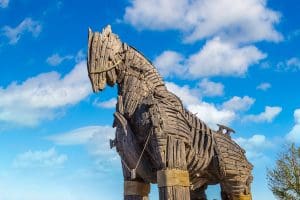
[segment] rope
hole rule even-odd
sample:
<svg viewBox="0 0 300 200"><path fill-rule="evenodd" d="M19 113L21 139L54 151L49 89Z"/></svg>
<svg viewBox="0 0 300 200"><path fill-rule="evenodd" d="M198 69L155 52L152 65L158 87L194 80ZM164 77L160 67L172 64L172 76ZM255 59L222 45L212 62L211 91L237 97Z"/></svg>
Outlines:
<svg viewBox="0 0 300 200"><path fill-rule="evenodd" d="M150 137L152 132L150 132L149 135L148 135L145 143L141 153L136 164L135 168L131 169L127 164L123 158L121 156L121 161L128 170L129 170L131 174L131 178L133 179L135 178L135 174L136 170L138 167L140 163L142 157L149 142Z"/></svg>
<svg viewBox="0 0 300 200"><path fill-rule="evenodd" d="M108 68L103 70L94 70L93 72L92 68L89 73L90 74L95 74L99 73L106 72L114 68L122 62L122 60L117 61L115 64L114 64Z"/></svg>

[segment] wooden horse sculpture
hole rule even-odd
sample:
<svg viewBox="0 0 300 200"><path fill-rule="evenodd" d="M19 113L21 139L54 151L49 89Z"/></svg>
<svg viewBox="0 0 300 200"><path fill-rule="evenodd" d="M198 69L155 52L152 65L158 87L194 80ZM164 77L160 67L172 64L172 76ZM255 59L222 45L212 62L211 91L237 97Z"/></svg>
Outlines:
<svg viewBox="0 0 300 200"><path fill-rule="evenodd" d="M121 157L124 177L124 200L147 200L150 189L150 183L157 183L159 188L159 200L189 200L206 199L205 190L210 184L220 184L222 200L251 200L250 185L252 181L252 166L245 157L245 151L232 140L229 134L224 133L225 126L220 126L220 130L216 132L210 129L206 124L184 108L180 99L175 95L168 91L160 75L153 65L138 51L120 40L116 34L112 33L111 27L107 26L101 33L89 30L88 43L88 70L94 93L102 91L106 85L112 86L118 84L118 98L113 126L116 127L116 139L111 140L111 147L116 146L118 152Z"/></svg>

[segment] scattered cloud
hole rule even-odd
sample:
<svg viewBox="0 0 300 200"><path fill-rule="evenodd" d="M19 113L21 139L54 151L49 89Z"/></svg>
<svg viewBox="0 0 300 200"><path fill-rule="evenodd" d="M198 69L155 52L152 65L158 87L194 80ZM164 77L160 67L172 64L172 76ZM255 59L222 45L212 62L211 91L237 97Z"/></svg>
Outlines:
<svg viewBox="0 0 300 200"><path fill-rule="evenodd" d="M221 83L214 82L209 80L206 78L199 83L199 85L201 92L202 96L211 96L209 97L218 96L222 96L224 93L224 85Z"/></svg>
<svg viewBox="0 0 300 200"><path fill-rule="evenodd" d="M281 113L282 109L281 107L274 107L266 106L265 109L265 111L259 114L255 115L246 115L243 119L244 121L257 122L272 122L275 118L276 117Z"/></svg>
<svg viewBox="0 0 300 200"><path fill-rule="evenodd" d="M296 57L293 57L285 61L280 62L276 65L277 69L277 71L295 71L293 72L300 70L300 59Z"/></svg>
<svg viewBox="0 0 300 200"><path fill-rule="evenodd" d="M170 82L167 82L166 85L169 91L173 92L175 94L180 98L187 109L194 113L201 119L209 125L210 127L215 128L217 123L229 124L230 122L234 120L235 116L235 112L223 109L218 109L214 104L201 101L200 94L196 89L192 89L187 86L188 85L183 86L179 86L174 83Z"/></svg>
<svg viewBox="0 0 300 200"><path fill-rule="evenodd" d="M87 144L92 138L95 134L101 134L111 136L112 134L113 128L112 128L108 126L101 127L103 126L87 126L85 127L79 128L65 133L57 134L47 137L47 139L53 142L58 145L78 145Z"/></svg>
<svg viewBox="0 0 300 200"><path fill-rule="evenodd" d="M9 3L9 0L0 0L0 8L4 8L8 7Z"/></svg>
<svg viewBox="0 0 300 200"><path fill-rule="evenodd" d="M199 104L201 101L201 97L199 91L198 91L195 89L191 89L188 85L180 86L172 82L166 82L165 84L168 90L174 93L175 94L182 100L183 104L187 106L187 105L194 104Z"/></svg>
<svg viewBox="0 0 300 200"><path fill-rule="evenodd" d="M185 59L181 54L173 51L165 51L156 58L154 62L155 66L157 66L160 72L165 76L177 75L178 77L191 79L190 78L208 77L215 76L243 76L247 72L249 67L260 62L263 59L267 57L267 55L258 50L256 47L251 45L242 47L238 45L229 42L225 42L218 38L214 38L211 40L207 41L205 45L196 53L192 54Z"/></svg>
<svg viewBox="0 0 300 200"><path fill-rule="evenodd" d="M86 61L81 62L76 64L74 68L67 74L63 77L56 72L52 72L40 74L34 77L29 78L25 81L21 83L14 82L5 88L0 87L0 122L6 122L29 126L33 126L39 124L42 120L55 118L64 107L76 104L88 96L92 92L87 73Z"/></svg>
<svg viewBox="0 0 300 200"><path fill-rule="evenodd" d="M117 103L117 99L116 98L112 98L106 101L101 102L97 100L92 104L96 106L98 106L96 107L111 109L111 108L115 108Z"/></svg>
<svg viewBox="0 0 300 200"><path fill-rule="evenodd" d="M179 76L179 77L183 75L186 70L186 68L184 65L184 57L180 54L174 51L171 51L167 50L154 59L154 64L162 75L165 76L170 76L175 75Z"/></svg>
<svg viewBox="0 0 300 200"><path fill-rule="evenodd" d="M47 63L52 66L57 66L61 64L63 62L68 60L72 60L74 59L76 63L78 63L86 59L86 54L82 51L84 50L79 50L75 56L71 55L68 55L62 56L57 53L54 54L48 57L46 60Z"/></svg>
<svg viewBox="0 0 300 200"><path fill-rule="evenodd" d="M56 53L47 58L46 62L50 65L53 66L57 66L59 65L64 61L73 59L73 56L69 55L64 56L60 56L60 55Z"/></svg>
<svg viewBox="0 0 300 200"><path fill-rule="evenodd" d="M225 102L222 104L222 108L227 109L225 110L238 111L236 112L243 111L247 111L252 106L255 101L256 100L248 96L241 97L235 96L229 100Z"/></svg>
<svg viewBox="0 0 300 200"><path fill-rule="evenodd" d="M266 91L267 90L271 88L271 84L266 82L260 84L255 88L258 90Z"/></svg>
<svg viewBox="0 0 300 200"><path fill-rule="evenodd" d="M293 31L288 34L287 39L287 40L291 40L299 36L300 34L300 29L297 29Z"/></svg>
<svg viewBox="0 0 300 200"><path fill-rule="evenodd" d="M33 20L30 18L25 18L19 25L14 28L13 28L9 26L4 26L2 29L4 37L5 35L9 40L9 44L11 44L13 45L17 43L23 34L27 32L32 34L35 37L37 37L40 33L42 29L42 26L40 22Z"/></svg>
<svg viewBox="0 0 300 200"><path fill-rule="evenodd" d="M256 134L248 138L239 137L234 139L240 146L246 150L247 159L248 158L251 160L258 160L265 159L266 157L263 151L265 149L270 148L273 146L271 142L267 140L267 139L264 135Z"/></svg>
<svg viewBox="0 0 300 200"><path fill-rule="evenodd" d="M82 49L78 51L75 57L75 62L78 63L86 59L87 57L84 51Z"/></svg>
<svg viewBox="0 0 300 200"><path fill-rule="evenodd" d="M261 63L260 66L262 69L268 69L272 66L271 65L268 61L265 61Z"/></svg>
<svg viewBox="0 0 300 200"><path fill-rule="evenodd" d="M131 0L129 5L125 10L124 21L141 30L147 29L152 30L179 30L185 34L185 41L192 42L210 37L219 36L227 40L232 40L240 42L260 41L264 40L271 41L278 41L282 40L282 35L276 31L274 26L280 21L281 14L268 8L266 0L198 0L194 1L184 0L162 0Z"/></svg>
<svg viewBox="0 0 300 200"><path fill-rule="evenodd" d="M254 46L239 47L231 43L220 40L220 38L214 38L206 43L201 50L197 53L190 56L187 61L188 69L190 74L195 77L221 76L241 76L245 74L251 65L259 63L259 61L265 58L267 55L261 52Z"/></svg>
<svg viewBox="0 0 300 200"><path fill-rule="evenodd" d="M300 144L300 109L296 109L294 112L295 125L294 126L290 132L286 135L286 139L290 142L293 142L297 144Z"/></svg>
<svg viewBox="0 0 300 200"><path fill-rule="evenodd" d="M115 129L110 126L87 126L85 127L79 128L68 132L54 135L47 137L47 139L53 142L58 145L85 145L90 155L95 159L95 163L98 169L102 171L104 170L106 171L114 165L119 164L118 156L115 149L110 149L109 143L109 139L113 139L115 136Z"/></svg>
<svg viewBox="0 0 300 200"><path fill-rule="evenodd" d="M205 39L207 40L203 47L196 53L186 57L177 52L168 50L164 52L155 59L155 64L161 73L165 76L177 75L178 77L193 78L217 76L243 76L247 72L249 67L262 61L267 55L250 43L261 41L273 41L277 42L282 40L283 36L275 30L275 26L280 20L281 14L269 8L268 8L266 0L200 0L193 1L185 0L165 0L161 1L155 0L131 0L129 5L125 10L124 21L130 24L140 30L178 30L183 33L185 42L193 42ZM227 12L219 12L225 10Z"/></svg>
<svg viewBox="0 0 300 200"><path fill-rule="evenodd" d="M200 104L196 104L188 105L187 108L189 110L193 113L196 113L197 117L198 117L209 125L210 127L215 129L216 128L216 124L224 124L228 125L234 120L236 116L234 112L229 110L222 109L218 109L214 104L205 102L201 102Z"/></svg>
<svg viewBox="0 0 300 200"><path fill-rule="evenodd" d="M55 149L56 148L50 148L49 150L43 151L34 151L30 150L21 154L18 155L15 159L13 163L13 166L17 168L29 168L52 167L50 168L56 167L60 167L66 162L68 158L67 155L63 154L59 154Z"/></svg>
<svg viewBox="0 0 300 200"><path fill-rule="evenodd" d="M292 58L291 58L288 60L286 62L287 67L292 68L300 69L300 59L295 57L294 57Z"/></svg>

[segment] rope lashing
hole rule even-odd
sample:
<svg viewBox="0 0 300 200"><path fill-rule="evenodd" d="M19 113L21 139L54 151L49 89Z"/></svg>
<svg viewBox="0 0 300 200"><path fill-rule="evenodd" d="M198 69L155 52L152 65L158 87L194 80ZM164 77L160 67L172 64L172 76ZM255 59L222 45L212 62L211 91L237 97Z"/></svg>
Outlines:
<svg viewBox="0 0 300 200"><path fill-rule="evenodd" d="M136 170L138 167L142 158L142 157L149 142L150 137L152 133L151 131L149 134L150 135L148 135L145 143L141 153L136 164L136 165L132 170L123 159L122 157L121 160L124 165L128 170L129 172L130 170L130 175L132 180L136 178Z"/></svg>
<svg viewBox="0 0 300 200"><path fill-rule="evenodd" d="M117 61L115 64L114 64L108 68L103 70L94 70L93 72L91 68L91 71L88 73L91 74L95 74L99 73L106 72L114 68L122 62L122 60Z"/></svg>
<svg viewBox="0 0 300 200"><path fill-rule="evenodd" d="M184 170L174 169L165 169L157 172L157 179L158 187L162 187L179 186L190 187L189 175L188 171Z"/></svg>

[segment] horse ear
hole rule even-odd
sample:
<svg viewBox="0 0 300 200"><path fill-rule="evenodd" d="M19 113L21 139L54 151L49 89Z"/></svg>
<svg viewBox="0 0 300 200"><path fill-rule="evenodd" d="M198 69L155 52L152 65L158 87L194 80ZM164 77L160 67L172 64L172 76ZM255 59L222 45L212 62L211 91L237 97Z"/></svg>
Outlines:
<svg viewBox="0 0 300 200"><path fill-rule="evenodd" d="M112 33L111 27L112 26L108 25L103 29L102 34L104 35L108 35Z"/></svg>
<svg viewBox="0 0 300 200"><path fill-rule="evenodd" d="M93 35L92 29L90 28L88 28L88 40L90 41L92 39Z"/></svg>
<svg viewBox="0 0 300 200"><path fill-rule="evenodd" d="M89 57L89 53L92 43L93 33L91 29L92 28L88 28L88 55Z"/></svg>
<svg viewBox="0 0 300 200"><path fill-rule="evenodd" d="M92 30L89 26L88 31L88 35L91 36L92 34Z"/></svg>

